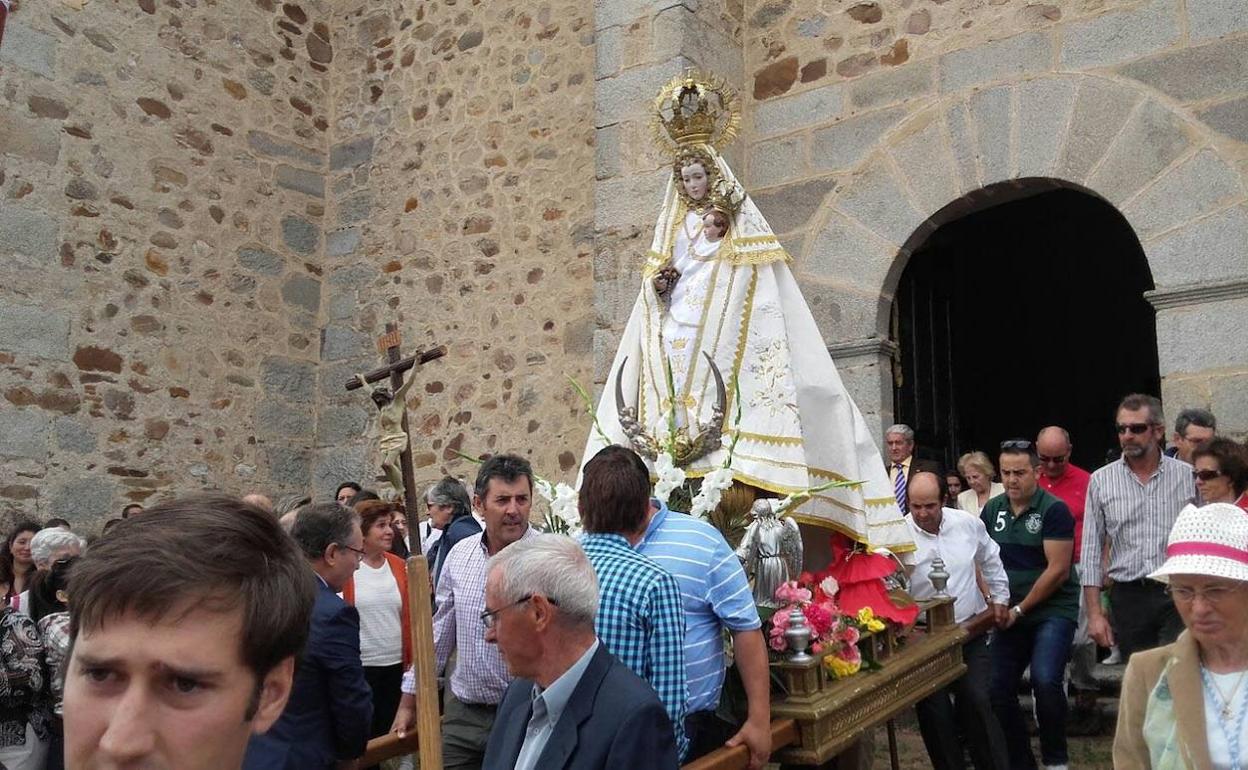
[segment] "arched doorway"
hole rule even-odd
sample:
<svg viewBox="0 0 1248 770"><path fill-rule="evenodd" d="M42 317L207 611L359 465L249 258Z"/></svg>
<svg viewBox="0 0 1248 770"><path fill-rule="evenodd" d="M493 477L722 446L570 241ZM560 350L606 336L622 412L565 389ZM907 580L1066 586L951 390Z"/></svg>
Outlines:
<svg viewBox="0 0 1248 770"><path fill-rule="evenodd" d="M1112 428L1112 407L1127 392L1159 393L1159 372L1154 312L1142 294L1154 287L1147 260L1132 227L1113 206L1087 191L1056 186L1051 180L1023 180L1009 184L1009 190L987 188L957 201L933 220L946 222L917 243L900 279L893 310L892 335L901 353L894 369L895 416L916 429L918 443L951 466L962 452L981 448L993 455L1001 440L1013 437L1033 438L1040 427L1060 423L1073 434L1075 463L1090 470L1100 466L1117 443Z"/></svg>

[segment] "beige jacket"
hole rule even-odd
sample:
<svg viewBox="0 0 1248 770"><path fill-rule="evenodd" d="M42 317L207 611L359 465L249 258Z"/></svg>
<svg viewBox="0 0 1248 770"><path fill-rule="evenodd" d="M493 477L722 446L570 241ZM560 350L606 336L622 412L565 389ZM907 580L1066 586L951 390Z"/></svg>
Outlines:
<svg viewBox="0 0 1248 770"><path fill-rule="evenodd" d="M1117 727L1113 747L1114 770L1171 770L1175 768L1190 770L1210 770L1211 766L1206 736L1203 687L1200 672L1199 646L1186 630L1174 644L1134 654L1126 669L1120 696ZM1153 767L1153 758L1164 755L1161 767ZM1159 680L1165 675L1167 688L1158 688Z"/></svg>

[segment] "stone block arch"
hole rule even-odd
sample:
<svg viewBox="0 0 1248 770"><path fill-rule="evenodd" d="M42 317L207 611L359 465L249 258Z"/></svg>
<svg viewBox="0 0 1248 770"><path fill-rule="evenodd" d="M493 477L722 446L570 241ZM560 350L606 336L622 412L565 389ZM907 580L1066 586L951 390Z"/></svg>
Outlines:
<svg viewBox="0 0 1248 770"><path fill-rule="evenodd" d="M970 212L1057 186L1072 187L1105 199L1124 215L1142 242L1157 289L1158 307L1190 285L1243 284L1248 276L1243 244L1248 242L1248 198L1241 173L1220 155L1214 132L1138 84L1094 75L1061 74L1014 81L956 93L926 104L880 137L862 163L823 201L795 266L827 343L851 356L866 353L868 339L886 346L891 300L909 257L938 226Z"/></svg>

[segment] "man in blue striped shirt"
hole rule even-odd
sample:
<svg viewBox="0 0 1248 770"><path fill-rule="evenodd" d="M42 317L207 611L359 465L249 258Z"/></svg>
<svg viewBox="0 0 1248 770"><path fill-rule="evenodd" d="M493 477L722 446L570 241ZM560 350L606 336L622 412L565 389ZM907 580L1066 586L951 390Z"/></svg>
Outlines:
<svg viewBox="0 0 1248 770"><path fill-rule="evenodd" d="M651 518L637 549L673 575L679 583L686 621L684 650L689 691L685 728L690 746L686 761L694 760L726 744L734 746L744 743L750 751L750 770L764 767L770 754L770 688L767 649L753 595L741 563L720 532L710 523L679 512L672 512L660 501L651 499ZM723 628L732 634L734 655L746 692L749 710L746 722L734 736L732 726L716 716L725 674Z"/></svg>
<svg viewBox="0 0 1248 770"><path fill-rule="evenodd" d="M631 450L618 446L605 447L585 465L577 503L584 528L581 544L598 578L600 597L595 625L598 638L615 657L652 686L672 721L679 756L683 758L689 744L683 730L688 691L684 650L685 621L677 579L652 560L633 550L645 533L649 510L650 478L641 460ZM641 464L642 472L639 476L636 465Z"/></svg>

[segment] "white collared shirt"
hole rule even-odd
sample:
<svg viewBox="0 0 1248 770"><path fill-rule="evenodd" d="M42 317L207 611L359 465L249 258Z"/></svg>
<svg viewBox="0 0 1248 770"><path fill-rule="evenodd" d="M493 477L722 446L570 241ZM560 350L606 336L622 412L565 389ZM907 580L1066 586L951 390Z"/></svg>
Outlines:
<svg viewBox="0 0 1248 770"><path fill-rule="evenodd" d="M999 555L999 546L990 538L982 520L964 511L945 507L942 511L942 520L937 534L930 533L918 526L912 516L906 518L914 534L916 549L909 593L918 601L933 598L936 593L929 576L932 562L937 556L941 557L950 576L945 590L954 600L955 621L961 623L986 609L987 605L979 590L976 579L976 565L982 574L994 604L1009 604L1009 581Z"/></svg>

